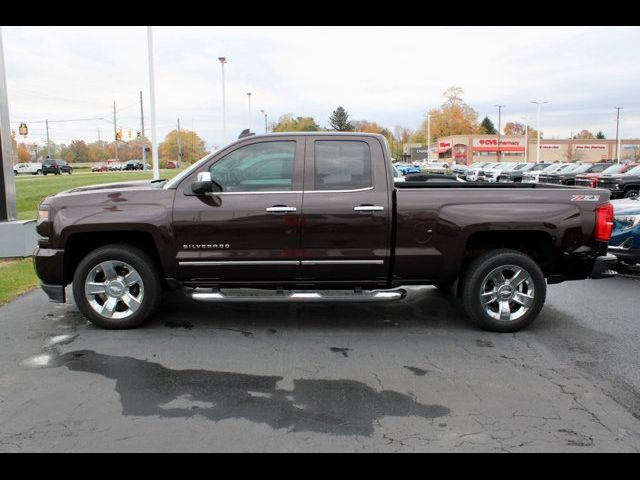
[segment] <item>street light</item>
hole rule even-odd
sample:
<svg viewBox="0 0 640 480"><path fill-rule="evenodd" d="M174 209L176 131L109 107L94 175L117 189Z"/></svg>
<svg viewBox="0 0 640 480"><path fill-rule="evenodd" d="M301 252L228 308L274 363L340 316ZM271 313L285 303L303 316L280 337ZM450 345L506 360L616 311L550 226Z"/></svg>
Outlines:
<svg viewBox="0 0 640 480"><path fill-rule="evenodd" d="M537 104L537 146L536 159L536 163L540 163L540 139L541 135L540 126L540 119L541 105L549 103L548 101L532 101L529 103L536 104Z"/></svg>
<svg viewBox="0 0 640 480"><path fill-rule="evenodd" d="M528 117L521 117L525 122L524 121L525 129L525 144L524 149L525 147L524 153L524 157L525 163L528 163Z"/></svg>
<svg viewBox="0 0 640 480"><path fill-rule="evenodd" d="M430 124L431 114L426 114L427 120L427 133L426 137L427 155L427 161L431 160L430 159L430 131Z"/></svg>
<svg viewBox="0 0 640 480"><path fill-rule="evenodd" d="M620 114L620 110L624 108L625 107L615 107L613 108L617 110L616 132L616 161L619 165L620 162L619 151L619 126Z"/></svg>
<svg viewBox="0 0 640 480"><path fill-rule="evenodd" d="M264 119L265 135L267 132L267 115L263 109L260 110L260 112L264 115Z"/></svg>
<svg viewBox="0 0 640 480"><path fill-rule="evenodd" d="M223 139L226 144L226 102L225 85L224 66L227 62L225 57L217 57L220 62L222 71L222 105L223 127Z"/></svg>
<svg viewBox="0 0 640 480"><path fill-rule="evenodd" d="M504 105L495 105L498 109L499 118L498 123L498 132L497 153L497 159L499 163L501 161L501 157L500 153L501 153L500 147L501 135L501 109L506 106Z"/></svg>

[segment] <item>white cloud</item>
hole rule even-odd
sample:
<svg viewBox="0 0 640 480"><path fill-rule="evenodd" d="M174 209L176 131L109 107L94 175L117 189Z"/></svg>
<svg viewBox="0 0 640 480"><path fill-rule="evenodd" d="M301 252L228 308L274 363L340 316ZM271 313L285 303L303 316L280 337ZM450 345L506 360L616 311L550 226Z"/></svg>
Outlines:
<svg viewBox="0 0 640 480"><path fill-rule="evenodd" d="M193 124L210 145L222 143L220 65L216 57L226 55L227 119L230 140L250 123L253 130L262 131L263 123L259 110L264 107L272 120L287 112L313 116L324 126L331 111L341 103L355 120L365 118L390 127L400 124L416 128L427 109L438 105L445 88L453 83L465 88L465 100L483 115L495 116L495 103L505 104L503 122L527 116L535 126L534 98L551 101L544 109L542 128L546 136L564 136L583 128L604 130L608 137L615 135L615 104L624 105L623 130L627 136L640 137L640 110L637 79L640 75L640 32L637 28L591 27L159 27L155 28L158 127L161 137L173 128L178 116L186 129ZM4 40L12 121L101 117L109 119L112 101L117 101L120 126L138 129L138 91L143 89L148 113L148 87L145 27L4 27ZM74 138L96 139L99 127L104 138L111 138L108 119L89 122L51 123L52 140L65 143ZM44 125L32 123L33 138L44 139ZM253 116L249 119L246 91L252 92Z"/></svg>

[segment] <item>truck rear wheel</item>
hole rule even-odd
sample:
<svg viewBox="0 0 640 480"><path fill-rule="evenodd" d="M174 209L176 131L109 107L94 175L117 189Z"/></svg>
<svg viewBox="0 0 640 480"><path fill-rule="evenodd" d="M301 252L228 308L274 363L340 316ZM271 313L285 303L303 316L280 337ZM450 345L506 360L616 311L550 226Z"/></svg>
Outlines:
<svg viewBox="0 0 640 480"><path fill-rule="evenodd" d="M114 329L126 329L138 327L156 310L160 302L162 289L159 275L152 259L145 253L139 249L128 245L112 244L100 248L88 254L79 264L73 277L73 293L76 304L83 315L93 323L103 328Z"/></svg>
<svg viewBox="0 0 640 480"><path fill-rule="evenodd" d="M529 257L517 251L505 249L500 249L487 252L473 261L465 275L462 287L462 299L464 308L468 316L480 327L491 331L502 332L515 332L525 327L535 320L544 304L546 295L546 282L540 267Z"/></svg>

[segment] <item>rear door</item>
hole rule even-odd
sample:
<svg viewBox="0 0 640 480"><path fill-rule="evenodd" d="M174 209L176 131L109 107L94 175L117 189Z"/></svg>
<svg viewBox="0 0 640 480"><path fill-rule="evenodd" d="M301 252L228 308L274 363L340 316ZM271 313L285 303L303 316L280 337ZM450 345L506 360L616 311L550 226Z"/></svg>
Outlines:
<svg viewBox="0 0 640 480"><path fill-rule="evenodd" d="M385 160L383 145L377 137L357 136L327 136L307 136L305 155L305 169L302 226L302 276L304 280L324 282L361 280L381 282L387 279L390 271L389 263L392 213L391 196L391 171Z"/></svg>

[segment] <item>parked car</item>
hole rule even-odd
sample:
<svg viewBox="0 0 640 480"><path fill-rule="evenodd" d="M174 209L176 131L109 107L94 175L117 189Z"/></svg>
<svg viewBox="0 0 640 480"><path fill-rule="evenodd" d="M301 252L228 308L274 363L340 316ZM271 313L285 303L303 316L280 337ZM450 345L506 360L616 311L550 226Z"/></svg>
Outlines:
<svg viewBox="0 0 640 480"><path fill-rule="evenodd" d="M611 202L614 207L614 227L612 236L609 245L609 251L615 255L620 263L629 266L635 266L640 263L640 201L637 197L632 199L627 199L615 200Z"/></svg>
<svg viewBox="0 0 640 480"><path fill-rule="evenodd" d="M97 165L92 167L91 172L107 172L108 170L108 169L107 165Z"/></svg>
<svg viewBox="0 0 640 480"><path fill-rule="evenodd" d="M450 173L459 177L460 178L464 179L466 176L469 166L468 166L464 164L452 164Z"/></svg>
<svg viewBox="0 0 640 480"><path fill-rule="evenodd" d="M508 171L516 167L518 164L511 162L500 162L492 164L490 167L485 167L481 169L478 175L478 181L490 182L491 183L497 182L499 177L502 172Z"/></svg>
<svg viewBox="0 0 640 480"><path fill-rule="evenodd" d="M557 183L554 176L570 173L582 167L584 165L580 163L566 163L560 168L551 172L544 172L539 175L539 183Z"/></svg>
<svg viewBox="0 0 640 480"><path fill-rule="evenodd" d="M73 170L69 164L65 160L59 159L44 159L42 162L42 171L43 175L51 174L58 175L63 173L67 173L71 175Z"/></svg>
<svg viewBox="0 0 640 480"><path fill-rule="evenodd" d="M448 163L443 161L434 160L426 163L425 167L422 170L423 172L431 174L446 174L450 173L450 167Z"/></svg>
<svg viewBox="0 0 640 480"><path fill-rule="evenodd" d="M605 188L611 191L611 197L615 199L620 198L636 198L640 189L640 166L635 166L623 174L603 175L598 179L598 188Z"/></svg>
<svg viewBox="0 0 640 480"><path fill-rule="evenodd" d="M25 174L39 175L42 174L42 162L25 162L23 163L18 163L14 165L13 169L14 175Z"/></svg>
<svg viewBox="0 0 640 480"><path fill-rule="evenodd" d="M421 173L422 169L418 166L415 166L410 164L402 163L397 163L396 166L400 172L404 175L406 175L412 173Z"/></svg>
<svg viewBox="0 0 640 480"><path fill-rule="evenodd" d="M177 169L178 167L178 163L175 161L167 161L166 166L167 169Z"/></svg>
<svg viewBox="0 0 640 480"><path fill-rule="evenodd" d="M528 172L539 172L543 170L551 164L542 162L540 163L528 163L520 164L520 166L500 173L498 181L505 183L513 183L522 182L525 174Z"/></svg>
<svg viewBox="0 0 640 480"><path fill-rule="evenodd" d="M578 174L575 179L575 186L583 186L597 188L598 179L602 176L604 177L623 174L638 165L633 163L623 164L613 164L608 163L610 166L601 172L593 172L582 174Z"/></svg>
<svg viewBox="0 0 640 480"><path fill-rule="evenodd" d="M137 160L133 159L135 160L130 160L125 163L124 166L123 170L129 171L130 170L144 170L144 165L142 161L141 160Z"/></svg>
<svg viewBox="0 0 640 480"><path fill-rule="evenodd" d="M107 166L109 171L122 171L124 167L122 163L120 162L110 162L112 163L108 163Z"/></svg>
<svg viewBox="0 0 640 480"><path fill-rule="evenodd" d="M531 170L523 174L522 183L539 183L540 176L552 173L564 168L565 168L571 165L567 163L553 163L541 170Z"/></svg>
<svg viewBox="0 0 640 480"><path fill-rule="evenodd" d="M207 156L169 181L140 181L81 187L45 198L39 208L38 245L33 260L43 289L53 302L65 302L65 286L71 284L77 307L88 320L104 328L134 328L157 310L164 288L183 288L193 300L205 302L251 302L255 301L304 302L356 301L373 302L400 300L405 296L404 285L434 285L448 290L456 282L465 312L480 326L493 331L514 332L533 322L543 307L547 285L568 280L610 277L615 257L606 253L614 215L607 190L598 190L596 195L581 195L581 188L518 184L504 190L503 185L445 181L392 183L390 155L382 134L298 132L244 137ZM264 292L247 296L244 287L261 287Z"/></svg>
<svg viewBox="0 0 640 480"><path fill-rule="evenodd" d="M492 167L492 166L496 164L495 162L481 162L479 163L474 163L467 169L466 178L467 181L479 181L480 172L484 169L488 169Z"/></svg>
<svg viewBox="0 0 640 480"><path fill-rule="evenodd" d="M556 172L549 175L546 181L547 183L569 185L575 185L575 179L578 174L601 173L612 165L609 163L598 163L592 164L584 163L586 164L581 164L571 170L567 169Z"/></svg>
<svg viewBox="0 0 640 480"><path fill-rule="evenodd" d="M395 165L392 165L393 177L394 182L403 182L405 181L405 177Z"/></svg>

